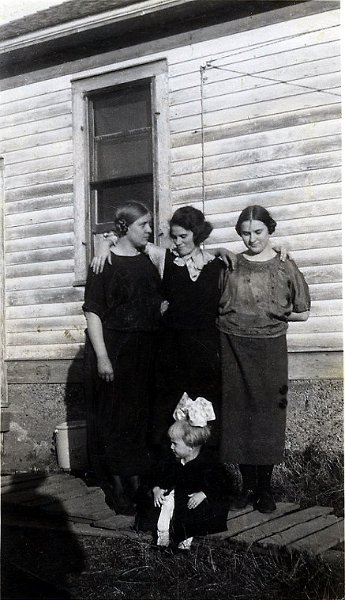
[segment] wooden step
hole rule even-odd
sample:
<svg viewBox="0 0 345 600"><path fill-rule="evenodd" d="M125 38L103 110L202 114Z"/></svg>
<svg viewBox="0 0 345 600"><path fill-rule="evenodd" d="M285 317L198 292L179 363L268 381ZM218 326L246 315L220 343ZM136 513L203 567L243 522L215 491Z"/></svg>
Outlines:
<svg viewBox="0 0 345 600"><path fill-rule="evenodd" d="M314 554L319 554L323 553L339 544L344 542L344 519L338 519L338 521L324 529L301 539L291 543L286 547L310 552Z"/></svg>
<svg viewBox="0 0 345 600"><path fill-rule="evenodd" d="M319 532L335 523L338 523L339 519L333 515L323 515L307 522L298 524L284 531L276 533L262 540L260 544L264 547L273 546L285 547L314 533L320 534Z"/></svg>
<svg viewBox="0 0 345 600"><path fill-rule="evenodd" d="M332 508L314 506L316 507L309 508L291 513L265 523L261 523L253 529L239 533L232 539L247 544L252 544L257 542L276 533L281 532L292 527L292 526L312 520L322 515L326 515L332 512Z"/></svg>
<svg viewBox="0 0 345 600"><path fill-rule="evenodd" d="M272 513L264 514L254 510L233 518L227 522L228 531L212 534L220 539L228 539L232 538L241 532L254 528L264 523L278 518L281 516L292 512L298 510L299 506L293 503L277 503L277 509Z"/></svg>

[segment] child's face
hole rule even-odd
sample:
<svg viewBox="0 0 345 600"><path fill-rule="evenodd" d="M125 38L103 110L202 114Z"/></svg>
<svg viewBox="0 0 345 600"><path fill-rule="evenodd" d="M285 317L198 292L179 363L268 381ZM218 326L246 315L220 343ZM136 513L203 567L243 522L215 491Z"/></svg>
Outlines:
<svg viewBox="0 0 345 600"><path fill-rule="evenodd" d="M181 436L180 437L177 433L171 435L170 438L171 445L170 446L175 456L181 459L186 459L190 457L193 452L193 448L189 446L186 445Z"/></svg>

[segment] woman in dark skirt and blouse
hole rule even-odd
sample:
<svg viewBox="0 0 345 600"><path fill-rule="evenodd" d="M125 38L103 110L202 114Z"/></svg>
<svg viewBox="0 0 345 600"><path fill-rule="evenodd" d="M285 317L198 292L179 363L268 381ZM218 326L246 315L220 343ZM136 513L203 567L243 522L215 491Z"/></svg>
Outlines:
<svg viewBox="0 0 345 600"><path fill-rule="evenodd" d="M286 335L288 321L306 321L309 315L310 301L308 287L302 274L292 260L288 259L282 262L270 243L270 237L277 225L265 208L258 206L248 206L240 215L235 229L248 249L237 257L237 266L235 271L224 270L221 284L222 292L218 322L221 333L222 373L222 428L221 451L224 462L238 463L243 479L242 493L234 503L234 509L246 506L254 492L254 508L262 512L272 512L276 507L271 490L271 478L274 464L282 462L284 449L288 382Z"/></svg>
<svg viewBox="0 0 345 600"><path fill-rule="evenodd" d="M151 234L151 216L145 206L132 201L117 208L115 212L114 230L118 238L117 244L102 273L96 275L90 268L85 290L85 301L83 307L87 321L87 337L85 355L85 387L87 406L88 440L90 461L108 502L118 512L131 512L131 506L125 494L124 485L134 494L138 486L138 477L148 468L147 435L147 426L149 414L149 389L152 379L152 368L162 300L160 278L156 268L143 251Z"/></svg>

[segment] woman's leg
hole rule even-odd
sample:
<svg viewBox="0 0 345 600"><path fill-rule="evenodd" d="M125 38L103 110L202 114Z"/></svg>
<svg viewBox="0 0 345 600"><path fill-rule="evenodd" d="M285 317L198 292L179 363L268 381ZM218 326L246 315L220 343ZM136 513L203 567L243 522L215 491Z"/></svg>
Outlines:
<svg viewBox="0 0 345 600"><path fill-rule="evenodd" d="M257 490L257 465L239 464L239 469L241 473L242 479L242 488L240 494L233 499L230 504L230 510L236 510L244 508L250 503L252 502Z"/></svg>
<svg viewBox="0 0 345 600"><path fill-rule="evenodd" d="M271 485L271 481L273 469L274 465L259 465L257 468L257 499L255 502L254 508L263 513L268 513L272 512L276 509L276 505L272 494Z"/></svg>

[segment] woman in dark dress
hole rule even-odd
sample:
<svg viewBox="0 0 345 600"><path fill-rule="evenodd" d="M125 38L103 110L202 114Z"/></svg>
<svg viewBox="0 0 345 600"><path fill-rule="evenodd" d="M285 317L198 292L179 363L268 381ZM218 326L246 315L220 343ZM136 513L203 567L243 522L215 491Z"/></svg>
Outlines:
<svg viewBox="0 0 345 600"><path fill-rule="evenodd" d="M155 446L167 442L167 431L172 422L172 416L175 406L185 391L193 399L202 395L213 404L217 419L219 421L221 371L220 370L220 352L219 333L215 325L220 297L219 280L220 274L224 269L224 263L209 252L201 249L200 245L210 234L213 228L200 211L192 207L182 207L175 212L170 222L170 234L176 250L166 252L162 284L163 296L170 303L162 319L162 326L159 337L156 365L156 398L153 413L152 441ZM217 444L217 430L213 429L211 441L213 445Z"/></svg>
<svg viewBox="0 0 345 600"><path fill-rule="evenodd" d="M236 271L224 271L218 326L221 332L222 376L222 423L221 452L223 461L239 464L243 482L242 493L233 508L245 507L254 491L254 507L261 512L272 512L276 507L271 490L271 478L274 464L282 462L284 448L288 383L286 333L289 321L304 321L309 317L310 301L308 287L302 274L292 260L288 259L282 262L279 255L270 244L270 235L274 232L276 224L266 209L259 206L248 206L240 215L235 229L248 249L237 257Z"/></svg>
<svg viewBox="0 0 345 600"><path fill-rule="evenodd" d="M87 331L85 367L89 453L92 466L106 494L107 501L119 512L127 512L132 509L125 497L124 484L135 493L138 486L138 478L148 467L147 437L147 426L149 414L149 390L152 380L152 367L162 299L160 291L161 283L158 272L143 250L151 232L151 217L145 206L132 201L115 210L114 230L119 240L111 256L111 264L107 263L102 273L96 275L90 268L85 290L85 301L83 307L87 321Z"/></svg>

